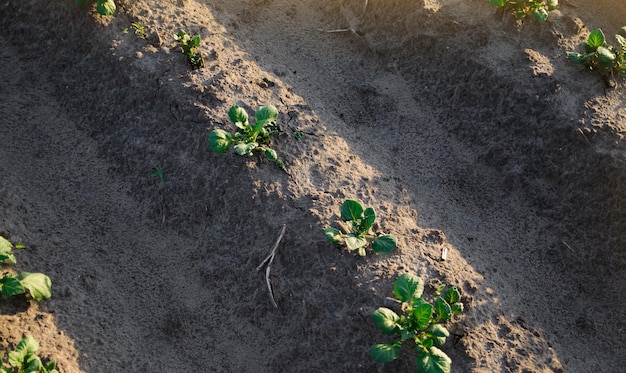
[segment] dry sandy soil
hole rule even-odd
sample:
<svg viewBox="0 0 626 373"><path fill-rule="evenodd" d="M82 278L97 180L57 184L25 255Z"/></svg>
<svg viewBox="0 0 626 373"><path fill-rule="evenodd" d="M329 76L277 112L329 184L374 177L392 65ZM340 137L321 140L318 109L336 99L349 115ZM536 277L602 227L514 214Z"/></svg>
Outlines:
<svg viewBox="0 0 626 373"><path fill-rule="evenodd" d="M378 306L397 307L390 299L393 280L408 271L425 279L428 293L441 283L455 284L462 292L467 312L448 326L453 335L442 349L453 359L453 372L622 372L626 363L626 201L625 182L626 86L622 78L609 90L599 76L568 61L566 57L597 26L611 37L626 23L624 0L564 0L543 26L530 20L519 25L508 15L496 15L486 0L324 0L123 0L114 18L95 15L93 6L78 7L71 1L0 0L0 234L28 247L18 252L18 270L47 273L53 281L53 298L38 304L22 299L0 302L0 344L7 349L28 333L41 342L41 356L58 360L62 372L414 372L410 347L394 364L378 365L369 358L369 345L387 340L369 317ZM286 165L284 172L264 159L212 154L205 142L210 129L229 128L227 110L235 102L251 111L270 102L278 108L281 132L273 144ZM398 234L400 247L394 254L359 258L325 242L323 228L338 225L338 206L348 198L361 200L379 212L378 231ZM180 28L201 36L206 68L192 71L172 36ZM274 245L283 224L287 226L270 273L278 309L273 308L259 265ZM146 23L147 37L121 32L133 22ZM157 166L163 167L164 179L151 176ZM446 261L439 259L442 248L450 250Z"/></svg>

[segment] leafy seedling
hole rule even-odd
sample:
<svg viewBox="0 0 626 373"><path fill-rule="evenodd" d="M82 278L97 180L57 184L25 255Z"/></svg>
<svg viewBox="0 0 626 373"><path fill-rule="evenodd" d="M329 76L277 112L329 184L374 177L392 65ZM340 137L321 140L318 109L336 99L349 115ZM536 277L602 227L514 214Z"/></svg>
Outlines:
<svg viewBox="0 0 626 373"><path fill-rule="evenodd" d="M293 132L293 137L297 140L301 140L304 135L304 132L302 131L297 131Z"/></svg>
<svg viewBox="0 0 626 373"><path fill-rule="evenodd" d="M174 37L176 41L178 41L182 49L182 53L186 56L193 69L199 69L204 67L204 61L201 55L197 50L200 44L201 40L199 35L192 37L185 32L182 28Z"/></svg>
<svg viewBox="0 0 626 373"><path fill-rule="evenodd" d="M51 296L51 281L49 277L41 273L37 273L21 272L21 274L7 273L3 273L0 278L0 294L6 297L10 297L15 295L24 294L28 291L31 297L37 301L50 298ZM15 264L17 262L13 252L14 246L7 240L0 236L0 264L6 265Z"/></svg>
<svg viewBox="0 0 626 373"><path fill-rule="evenodd" d="M114 14L116 10L116 6L114 0L96 0L96 10L98 14L105 16L110 16ZM75 0L77 5L84 5L90 0Z"/></svg>
<svg viewBox="0 0 626 373"><path fill-rule="evenodd" d="M351 223L351 232L346 234L338 229L330 227L325 229L325 235L327 240L335 244L345 244L349 251L357 251L360 256L366 256L366 248L370 243L374 252L379 253L388 253L397 248L397 237L391 234L379 235L371 234L370 231L375 221L376 217L374 209L370 207L364 209L362 205L357 201L353 200L347 200L340 206L340 214L342 221Z"/></svg>
<svg viewBox="0 0 626 373"><path fill-rule="evenodd" d="M548 17L548 12L556 9L558 5L558 0L489 0L489 3L494 7L505 12L513 14L517 20L524 20L529 14L536 20L542 23L545 23Z"/></svg>
<svg viewBox="0 0 626 373"><path fill-rule="evenodd" d="M41 358L35 354L39 348L38 342L32 336L25 336L18 344L15 350L8 353L8 362L9 367L6 367L7 364L0 359L0 373L58 373L56 366L56 361L52 360L43 365Z"/></svg>
<svg viewBox="0 0 626 373"><path fill-rule="evenodd" d="M140 37L145 37L147 27L145 23L140 23L134 22L133 24L132 22L130 28L134 28L134 34ZM129 32L129 28L128 27L123 30L124 34Z"/></svg>
<svg viewBox="0 0 626 373"><path fill-rule="evenodd" d="M583 53L573 52L568 52L568 58L574 62L585 66L591 70L598 71L606 81L615 73L626 73L626 61L624 57L626 52L626 26L623 26L615 36L620 48L613 46L607 44L605 35L601 29L595 29L590 33L586 42L580 44Z"/></svg>
<svg viewBox="0 0 626 373"><path fill-rule="evenodd" d="M451 368L451 360L440 348L445 342L450 333L442 324L452 319L453 315L460 315L463 311L463 305L460 301L460 294L456 287L444 287L439 289L440 293L432 304L421 298L424 290L424 282L419 278L410 274L403 274L398 277L394 284L394 294L401 303L401 315L388 308L380 307L372 314L372 318L380 330L387 335L393 335L397 338L391 342L373 345L370 350L370 354L373 360L379 363L386 363L396 360L400 353L400 347L405 341L413 340L417 354L416 367L418 372L439 373L449 373Z"/></svg>
<svg viewBox="0 0 626 373"><path fill-rule="evenodd" d="M254 151L261 151L269 160L274 162L277 166L282 167L284 162L278 160L277 153L269 147L270 143L271 137L278 133L278 126L276 122L278 115L278 110L272 105L263 106L256 111L253 125L249 123L247 112L242 108L233 104L228 113L229 119L237 127L237 131L233 134L221 129L214 129L210 134L208 138L208 145L215 153L225 153L234 148L235 153L241 156L252 156Z"/></svg>
<svg viewBox="0 0 626 373"><path fill-rule="evenodd" d="M160 165L158 165L155 167L156 171L150 175L153 177L156 177L162 180L164 179L164 175L162 169Z"/></svg>

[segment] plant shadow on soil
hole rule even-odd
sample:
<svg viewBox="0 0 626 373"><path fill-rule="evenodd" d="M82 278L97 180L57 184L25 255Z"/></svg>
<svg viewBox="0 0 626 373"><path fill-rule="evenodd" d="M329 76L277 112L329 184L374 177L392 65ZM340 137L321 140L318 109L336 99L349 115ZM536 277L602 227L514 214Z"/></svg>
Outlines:
<svg viewBox="0 0 626 373"><path fill-rule="evenodd" d="M450 171L435 161L427 164L407 161L433 154L424 143L438 138L427 131L393 125L382 128L351 120L365 114L380 122L405 123L413 113L391 112L395 98L374 83L362 84L357 74L336 90L308 102L305 85L292 78L292 96L302 95L307 101L293 99L280 118L285 125L276 147L294 167L290 176L262 161L210 154L206 145L207 127L226 125L226 110L235 95L225 92L229 82L220 71L200 90L201 72L187 72L175 54L164 55L155 69L138 72L134 62L102 48L104 37L89 41L80 35L96 35L104 30L80 9L44 5L51 16L42 22L32 4L16 6L10 1L1 24L12 40L41 40L41 44L16 45L29 73L44 72L61 94L62 106L98 146L98 155L110 162L109 178L126 180L146 228L140 233L161 231L162 247L140 248L146 243L118 227L113 233L123 233L137 245L135 254L128 245L100 254L99 260L117 262L120 255L126 264L101 276L115 276L114 284L129 283L139 295L127 291L129 315L142 305L145 315L120 337L115 327L104 331L96 345L79 324L60 317L58 326L77 339L76 347L84 356L80 366L91 373L103 368L148 371L169 366L185 370L184 361L204 360L218 371L360 371L411 371L411 358L379 368L369 360L368 345L385 340L369 320L370 312L384 303L397 272L407 270L458 284L465 291L469 316L453 331L460 336L473 331L474 338L451 338L446 348L459 371L479 371L482 364L497 369L558 370L569 353L562 343L580 332L593 338L609 319L593 319L604 306L616 311L622 303L607 295L623 288L624 220L620 212L624 195L619 189L625 175L620 161L579 144L569 116L555 110L558 80L540 78L518 88L519 81L507 82L489 66L470 59L457 69L442 55L427 55L435 61L420 60L405 43L385 54L405 50L396 67L411 91L428 93L411 99L420 107L431 106L431 118L472 156L469 161L445 152L443 161L459 162ZM387 220L380 223L382 229L403 229L405 247L396 256L361 259L334 250L323 239L322 228L334 222L341 200L355 195L367 203L375 202ZM467 235L467 223L452 217L436 218L438 210L429 209L424 184L405 188L425 165L431 169L443 192L457 197L440 203L463 217L473 204L496 214L485 221L521 222L519 229L497 227L508 235L502 240ZM248 42L234 42L268 74L251 92L238 85L242 98L284 97L277 86L286 86L276 69L284 55L264 56ZM255 268L269 252L283 223L288 226L271 273L280 311L271 308L262 273ZM369 135L383 139L388 131L409 139L393 151L404 155L400 161L381 151L382 162L367 153ZM486 260L493 250L480 247L502 244L505 239L525 233L525 228L538 237L515 246L500 259ZM529 283L537 290L521 294L540 298L536 302L500 292L508 281L514 283L538 277ZM466 266L453 268L437 260L436 254L443 245L460 252L453 258ZM229 20L251 15L228 13L245 3L206 2ZM70 315L73 303L62 297L46 307ZM244 38L252 32L239 23L223 24L229 33ZM325 137L323 124L343 115L349 118ZM545 286L546 279L569 282L560 296ZM340 44L362 58L369 53L358 41ZM428 216L424 219L445 232L417 227L415 210ZM158 164L164 168L164 180L141 177ZM572 297L590 297L594 316L581 311L588 303L572 304ZM446 36L467 31L447 21L439 31ZM501 202L503 211L521 200L530 206L507 214L493 207ZM419 35L420 43L426 40L434 52L442 47L434 35ZM289 136L291 127L311 132L298 143ZM156 266L139 270L154 284L131 276L136 266ZM506 277L516 266L532 273L526 277ZM335 163L324 158L324 152L351 156ZM497 109L475 110L486 100L500 103ZM330 20L343 21L330 7L320 6ZM367 171L367 177L353 180L341 173ZM566 321L554 329L552 317L533 313L547 312ZM545 310L538 307L542 297L557 297ZM380 59L365 57L364 70L380 63ZM492 361L480 361L481 354L491 357L489 346L498 351ZM124 351L117 362L106 361L113 351ZM85 294L99 290L85 278ZM611 321L617 330L623 329L621 316ZM617 333L613 345L621 346L625 336ZM92 263L85 261L83 271L88 279ZM563 225L551 226L560 216L569 219ZM548 241L534 249L522 245L539 243L543 237ZM157 293L161 300L153 303L147 292ZM579 247L595 247L599 250L581 253ZM234 68L254 72L249 63ZM240 100L251 111L255 102ZM275 89L263 97L263 86ZM302 166L303 175L296 175L296 165ZM535 217L545 225L529 224ZM312 107L327 108L318 115ZM418 13L419 22L431 19ZM321 83L310 90L329 88ZM566 316L568 306L577 311ZM405 248L418 246L415 254ZM479 337L494 338L480 343ZM68 23L59 29L58 20Z"/></svg>

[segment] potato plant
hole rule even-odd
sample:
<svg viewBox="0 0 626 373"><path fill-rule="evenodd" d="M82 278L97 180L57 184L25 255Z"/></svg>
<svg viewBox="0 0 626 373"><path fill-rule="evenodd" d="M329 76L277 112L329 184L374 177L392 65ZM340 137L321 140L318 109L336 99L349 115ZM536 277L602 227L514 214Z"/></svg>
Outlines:
<svg viewBox="0 0 626 373"><path fill-rule="evenodd" d="M248 118L247 112L242 108L237 105L233 105L228 112L229 119L238 128L234 134L221 129L214 129L210 134L208 138L208 145L215 153L225 153L234 148L235 153L241 156L252 156L255 151L259 151L265 155L269 160L274 162L277 166L282 167L283 165L282 161L278 160L277 153L269 147L270 143L271 137L278 133L278 126L276 122L278 115L278 110L272 105L263 106L255 112L254 123L250 124Z"/></svg>
<svg viewBox="0 0 626 373"><path fill-rule="evenodd" d="M178 41L181 47L183 53L186 57L193 69L199 69L204 67L204 61L201 55L197 50L200 44L201 40L199 35L192 37L185 32L182 28L174 37L176 41Z"/></svg>
<svg viewBox="0 0 626 373"><path fill-rule="evenodd" d="M357 251L360 256L366 256L366 248L370 243L374 252L379 253L387 253L393 251L397 246L397 237L391 234L377 235L369 233L376 218L376 214L374 209L370 207L364 209L362 205L357 201L353 200L347 200L340 206L340 215L343 222L350 222L352 230L346 234L338 229L330 227L325 229L325 235L328 241L335 244L344 244L349 251Z"/></svg>
<svg viewBox="0 0 626 373"><path fill-rule="evenodd" d="M568 58L574 62L585 66L591 70L597 71L606 79L615 73L626 73L626 61L624 57L626 50L626 26L623 26L615 37L620 47L611 46L607 44L605 35L601 29L595 29L589 35L586 42L581 43L582 53L572 52L568 52Z"/></svg>
<svg viewBox="0 0 626 373"><path fill-rule="evenodd" d="M129 29L134 29L134 34L139 37L145 38L146 36L146 32L147 26L145 23L133 22L130 27L129 27L123 29L123 33L129 33Z"/></svg>
<svg viewBox="0 0 626 373"><path fill-rule="evenodd" d="M558 5L558 0L489 0L490 4L497 9L501 9L505 12L513 14L517 20L522 20L531 15L536 20L542 23L545 23L548 17L548 12L556 9Z"/></svg>
<svg viewBox="0 0 626 373"><path fill-rule="evenodd" d="M56 366L56 361L52 360L44 364L41 359L36 353L39 348L38 342L32 336L25 336L18 344L15 349L16 350L8 352L8 360L5 364L0 358L0 373L58 373Z"/></svg>
<svg viewBox="0 0 626 373"><path fill-rule="evenodd" d="M37 301L50 298L51 296L51 281L49 277L41 273L35 273L21 272L21 274L7 273L3 273L0 277L0 294L5 297L10 297L16 295L24 294L28 291L31 297ZM0 264L6 265L9 264L16 264L17 261L13 252L14 246L7 240L0 236Z"/></svg>
<svg viewBox="0 0 626 373"><path fill-rule="evenodd" d="M370 350L370 354L374 361L381 363L391 362L398 358L400 351L400 346L411 339L414 343L417 355L416 364L417 372L440 373L449 373L451 368L451 360L440 348L445 342L450 333L442 324L450 320L455 315L462 314L464 306L460 301L460 294L456 287L441 287L438 291L434 303L430 303L421 298L424 290L424 282L419 278L410 274L403 274L398 277L394 284L394 294L401 303L401 316L389 308L380 307L371 315L375 323L384 334L396 336L396 339L390 342L373 345Z"/></svg>
<svg viewBox="0 0 626 373"><path fill-rule="evenodd" d="M96 10L98 14L105 16L110 16L114 14L116 10L116 5L114 0L96 0ZM77 5L83 5L85 4L90 0L75 0Z"/></svg>

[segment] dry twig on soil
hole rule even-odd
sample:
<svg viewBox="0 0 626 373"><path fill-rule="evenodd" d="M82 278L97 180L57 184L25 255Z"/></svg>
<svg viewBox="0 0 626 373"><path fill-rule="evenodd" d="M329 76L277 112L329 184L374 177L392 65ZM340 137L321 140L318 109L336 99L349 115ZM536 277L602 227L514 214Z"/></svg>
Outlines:
<svg viewBox="0 0 626 373"><path fill-rule="evenodd" d="M274 298L274 293L271 284L270 279L270 275L271 265L273 261L278 247L284 235L286 229L286 225L284 223L281 232L271 252L263 261L257 268L258 272L267 262L266 272L265 276L266 282L269 292L271 301L275 308L279 308Z"/></svg>

